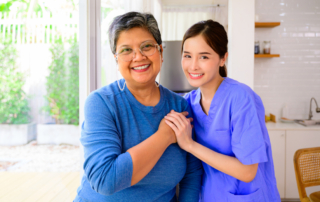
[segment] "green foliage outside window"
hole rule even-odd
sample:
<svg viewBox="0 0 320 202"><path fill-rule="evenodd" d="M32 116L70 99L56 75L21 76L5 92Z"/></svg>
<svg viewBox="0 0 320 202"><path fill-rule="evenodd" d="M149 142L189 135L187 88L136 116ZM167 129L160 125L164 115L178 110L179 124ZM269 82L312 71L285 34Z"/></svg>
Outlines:
<svg viewBox="0 0 320 202"><path fill-rule="evenodd" d="M44 110L48 112L55 120L56 124L68 124L79 125L79 51L78 44L75 40L71 40L67 43L63 43L61 39L58 40L57 39L50 49L52 56L52 62L49 68L50 73L47 79L46 87L47 91L47 95L46 98L48 102L48 106L44 107Z"/></svg>
<svg viewBox="0 0 320 202"><path fill-rule="evenodd" d="M0 49L0 124L22 124L29 123L29 117L28 113L30 109L29 108L28 102L26 94L22 88L25 83L25 73L18 71L16 63L17 57L17 51L11 41L7 40L3 41L1 39L2 43Z"/></svg>

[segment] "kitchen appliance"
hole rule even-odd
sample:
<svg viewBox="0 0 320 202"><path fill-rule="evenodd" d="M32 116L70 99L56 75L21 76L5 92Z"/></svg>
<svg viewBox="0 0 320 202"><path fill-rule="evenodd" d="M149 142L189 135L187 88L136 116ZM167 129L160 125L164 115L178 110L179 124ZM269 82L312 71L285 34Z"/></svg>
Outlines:
<svg viewBox="0 0 320 202"><path fill-rule="evenodd" d="M163 62L161 70L160 83L160 84L169 89L177 93L185 93L197 88L192 87L188 82L185 76L181 66L181 49L182 41L163 41L162 45L163 47Z"/></svg>

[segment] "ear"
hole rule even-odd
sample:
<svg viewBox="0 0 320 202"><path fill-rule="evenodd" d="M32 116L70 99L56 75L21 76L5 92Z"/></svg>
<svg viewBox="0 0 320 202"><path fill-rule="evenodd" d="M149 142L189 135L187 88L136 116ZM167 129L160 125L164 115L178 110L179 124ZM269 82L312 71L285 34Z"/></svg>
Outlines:
<svg viewBox="0 0 320 202"><path fill-rule="evenodd" d="M163 58L163 46L162 45L158 46L160 47L160 52L162 60Z"/></svg>
<svg viewBox="0 0 320 202"><path fill-rule="evenodd" d="M117 57L115 53L114 56L116 63L118 63Z"/></svg>
<svg viewBox="0 0 320 202"><path fill-rule="evenodd" d="M218 66L224 66L228 56L228 52L227 52L224 57L220 60L220 65Z"/></svg>

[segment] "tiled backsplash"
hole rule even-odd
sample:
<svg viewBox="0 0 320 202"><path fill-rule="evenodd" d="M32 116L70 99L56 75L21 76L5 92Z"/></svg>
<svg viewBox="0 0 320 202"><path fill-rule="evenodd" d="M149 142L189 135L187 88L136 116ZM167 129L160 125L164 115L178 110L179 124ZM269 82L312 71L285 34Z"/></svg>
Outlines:
<svg viewBox="0 0 320 202"><path fill-rule="evenodd" d="M255 40L260 40L260 47L263 46L263 40L271 40L271 53L280 54L280 58L255 58L254 81L254 90L262 99L265 107L266 113L272 113L276 115L278 120L281 116L281 110L285 103L288 108L288 117L303 119L308 118L310 101L311 97L315 97L320 107L320 0L310 0L306 1L302 0L256 0L255 11L261 22L281 22L280 26L273 28L255 28ZM314 119L320 119L320 113L315 113L315 103L312 104Z"/></svg>

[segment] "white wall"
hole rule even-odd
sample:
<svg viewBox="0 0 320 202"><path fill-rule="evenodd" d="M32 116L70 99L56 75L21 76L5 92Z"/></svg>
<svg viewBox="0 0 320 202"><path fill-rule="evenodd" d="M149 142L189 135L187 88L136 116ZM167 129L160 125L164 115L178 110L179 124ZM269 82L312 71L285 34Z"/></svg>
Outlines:
<svg viewBox="0 0 320 202"><path fill-rule="evenodd" d="M260 21L280 21L281 25L274 28L255 28L255 39L260 41L267 40L271 40L271 53L280 53L280 58L269 59L256 58L254 64L254 89L261 97L265 105L266 113L274 113L279 119L281 116L281 109L285 102L288 106L289 118L308 118L310 101L311 97L315 97L320 105L320 11L319 13L320 4L320 0L284 0L280 1L276 0L256 0L255 9ZM315 105L313 102L313 119L320 119L320 114L315 113Z"/></svg>
<svg viewBox="0 0 320 202"><path fill-rule="evenodd" d="M246 84L252 88L253 88L254 68L254 28L254 8L255 0L229 0L228 5L229 8L228 13L228 33L229 43L228 50L229 48L228 71L228 76L234 79Z"/></svg>

